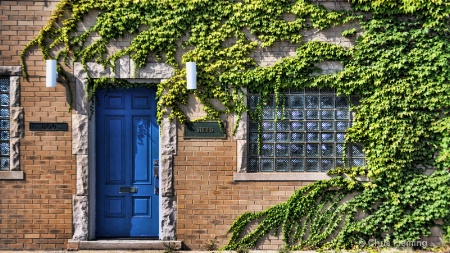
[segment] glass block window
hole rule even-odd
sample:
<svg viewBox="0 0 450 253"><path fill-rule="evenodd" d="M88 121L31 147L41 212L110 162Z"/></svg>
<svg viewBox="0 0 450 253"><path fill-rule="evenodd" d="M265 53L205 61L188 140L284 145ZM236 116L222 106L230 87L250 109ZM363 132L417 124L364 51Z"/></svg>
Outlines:
<svg viewBox="0 0 450 253"><path fill-rule="evenodd" d="M336 96L334 89L328 88L326 89L305 89L293 91L284 94L280 99L284 106L284 111L280 106L276 107L274 94L268 100L263 103L262 123L250 118L249 127L249 153L248 172L326 172L332 168L346 166L365 166L365 157L360 144L348 144L344 151L345 133L346 129L352 125L352 114L350 110L350 104L347 97ZM257 108L261 97L257 94L249 94L249 107L251 111ZM259 132L259 123L261 131Z"/></svg>
<svg viewBox="0 0 450 253"><path fill-rule="evenodd" d="M9 77L7 78L0 78L0 171L10 171L10 94L9 87L10 89Z"/></svg>

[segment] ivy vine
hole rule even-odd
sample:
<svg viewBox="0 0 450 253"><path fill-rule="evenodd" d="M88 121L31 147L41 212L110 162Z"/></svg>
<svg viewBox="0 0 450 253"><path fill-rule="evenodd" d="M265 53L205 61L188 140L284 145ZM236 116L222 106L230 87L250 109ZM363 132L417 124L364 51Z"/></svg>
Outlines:
<svg viewBox="0 0 450 253"><path fill-rule="evenodd" d="M311 87L334 87L340 94L361 96L360 102L352 108L356 114L353 126L347 132L347 141L363 143L367 166L355 168L340 168L330 171L336 178L318 182L298 190L288 201L258 213L247 213L238 218L231 227L231 238L225 249L253 248L267 233L281 232L286 245L294 249L319 248L354 248L371 239L395 243L412 242L430 234L430 227L438 226L450 232L450 117L450 45L450 3L442 0L350 0L353 9L348 11L328 10L317 1L297 0L138 0L62 0L41 32L22 52L24 77L27 77L25 61L31 49L38 46L45 59L57 58L59 72L64 74L64 65L79 60L86 68L86 63L92 61L114 68L118 59L127 55L140 67L145 66L151 57L174 67L175 73L173 77L157 85L158 107L158 121L167 113L183 122L187 119L180 107L192 92L203 105L206 115L203 119L218 119L222 114L235 113L239 115L249 110L243 102L246 91L262 94L261 104L269 94L278 94L288 89ZM356 37L356 46L349 48L325 42L303 41L302 33L358 23L341 34ZM258 67L251 53L272 46L276 41L283 41L297 47L296 56L286 57L269 67ZM89 98L94 99L96 89L110 87L132 87L136 85L123 80L107 78L89 79L87 88ZM184 62L195 61L198 66L198 89L193 91L186 90ZM326 61L341 61L344 67L342 71L332 74L322 74L317 64ZM128 35L134 36L129 46L114 52L109 52L108 47L114 41ZM85 16L97 14L96 24L83 32L76 31ZM244 234L245 226L255 220L259 225L250 233ZM359 182L355 178L362 175L369 177L369 182ZM215 107L214 99L220 101L222 106ZM261 110L256 110L251 117L257 117ZM279 95L276 101L283 106Z"/></svg>

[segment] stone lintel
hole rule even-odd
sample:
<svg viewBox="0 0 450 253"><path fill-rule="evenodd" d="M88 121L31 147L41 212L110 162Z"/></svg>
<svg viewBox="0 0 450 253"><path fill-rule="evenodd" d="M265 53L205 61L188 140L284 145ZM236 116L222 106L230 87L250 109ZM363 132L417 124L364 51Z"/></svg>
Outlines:
<svg viewBox="0 0 450 253"><path fill-rule="evenodd" d="M105 67L99 63L90 62L86 64L89 75L93 78L98 78L106 76L113 78L113 77L125 79L133 78L144 79L166 79L172 77L174 74L174 68L166 63L148 63L144 68L139 68L135 70L136 66L134 62L128 57L124 57L118 60L116 69L116 73L113 72L111 67ZM81 63L78 62L74 64L74 74L77 78L82 79L87 79L87 74L83 67Z"/></svg>
<svg viewBox="0 0 450 253"><path fill-rule="evenodd" d="M89 73L89 74L92 78L109 77L110 77L112 71L111 71L110 67L105 68L102 64L100 64L92 62L89 62L85 65L87 65L87 69Z"/></svg>
<svg viewBox="0 0 450 253"><path fill-rule="evenodd" d="M80 79L87 79L88 77L87 73L84 68L81 62L75 62L74 65L74 74L75 78Z"/></svg>
<svg viewBox="0 0 450 253"><path fill-rule="evenodd" d="M166 79L172 77L174 74L174 69L170 65L163 63L149 63L144 67L136 70L136 78L149 79ZM132 64L131 70L134 70L136 64Z"/></svg>
<svg viewBox="0 0 450 253"><path fill-rule="evenodd" d="M21 76L22 74L22 70L21 66L1 66L0 69L0 76Z"/></svg>
<svg viewBox="0 0 450 253"><path fill-rule="evenodd" d="M118 78L122 78L127 79L132 77L130 69L131 69L130 64L130 58L129 56L125 56L121 58L120 58L116 64L116 75Z"/></svg>

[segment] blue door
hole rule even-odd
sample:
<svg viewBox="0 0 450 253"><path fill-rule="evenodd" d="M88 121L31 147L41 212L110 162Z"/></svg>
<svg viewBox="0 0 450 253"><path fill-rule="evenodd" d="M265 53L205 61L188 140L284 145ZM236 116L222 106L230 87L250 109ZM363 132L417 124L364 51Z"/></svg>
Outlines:
<svg viewBox="0 0 450 253"><path fill-rule="evenodd" d="M112 89L108 91L97 91L97 97L95 114L96 120L96 238L107 237L158 237L158 173L157 168L158 164L159 130L156 120L156 109L155 90L147 88L135 88L131 89Z"/></svg>

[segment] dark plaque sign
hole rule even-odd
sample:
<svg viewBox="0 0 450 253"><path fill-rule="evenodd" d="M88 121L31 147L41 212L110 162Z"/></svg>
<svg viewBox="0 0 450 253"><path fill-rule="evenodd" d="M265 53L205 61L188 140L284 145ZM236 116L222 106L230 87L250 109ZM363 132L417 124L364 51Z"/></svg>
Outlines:
<svg viewBox="0 0 450 253"><path fill-rule="evenodd" d="M62 123L44 122L30 122L29 127L30 131L68 131L68 123Z"/></svg>
<svg viewBox="0 0 450 253"><path fill-rule="evenodd" d="M186 122L185 125L184 137L187 138L226 138L226 133L221 129L224 129L224 124L218 125L220 124L216 121L210 121L206 122Z"/></svg>

